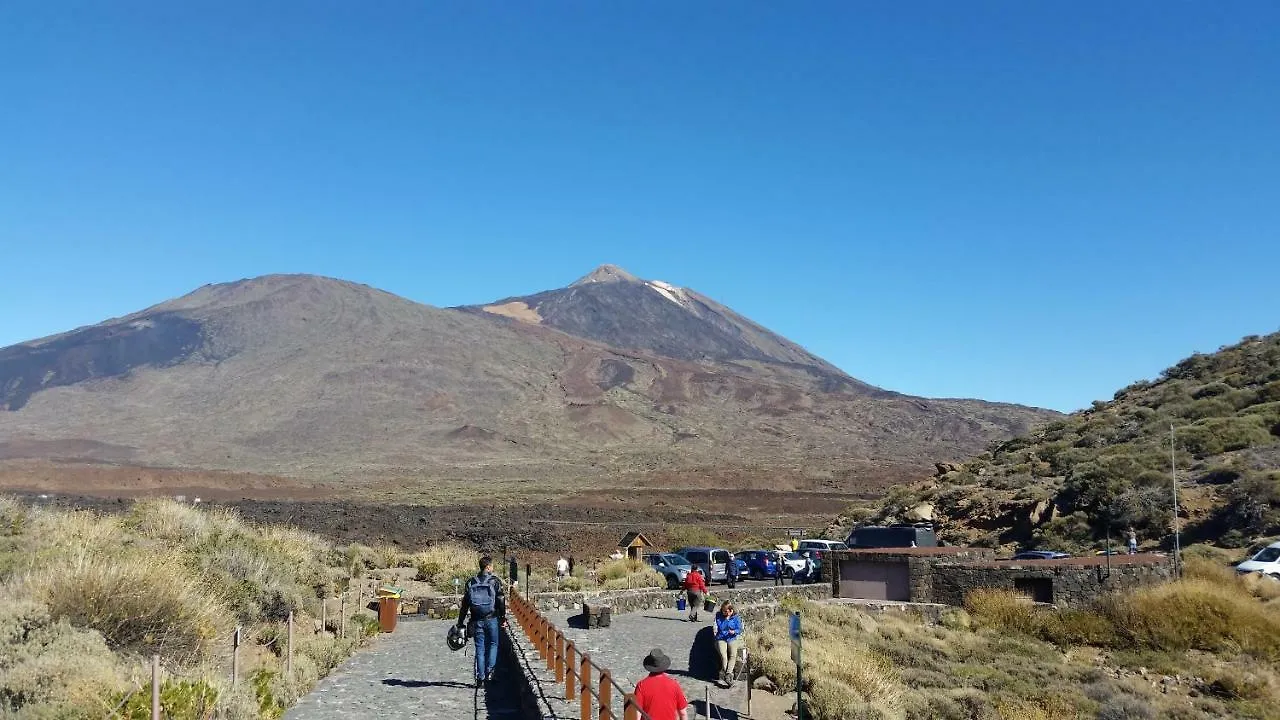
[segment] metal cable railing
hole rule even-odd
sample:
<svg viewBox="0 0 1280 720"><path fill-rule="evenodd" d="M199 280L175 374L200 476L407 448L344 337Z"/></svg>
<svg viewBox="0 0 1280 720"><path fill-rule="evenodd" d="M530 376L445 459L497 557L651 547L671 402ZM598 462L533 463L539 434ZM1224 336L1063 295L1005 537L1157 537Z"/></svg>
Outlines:
<svg viewBox="0 0 1280 720"><path fill-rule="evenodd" d="M554 670L556 683L564 685L566 701L578 700L581 720L620 720L613 710L613 692L615 688L622 697L622 720L651 720L648 714L639 708L633 696L615 681L611 670L597 664L539 612L537 608L514 589L510 595L510 608L525 633L546 663L547 670ZM591 682L594 674L596 682Z"/></svg>

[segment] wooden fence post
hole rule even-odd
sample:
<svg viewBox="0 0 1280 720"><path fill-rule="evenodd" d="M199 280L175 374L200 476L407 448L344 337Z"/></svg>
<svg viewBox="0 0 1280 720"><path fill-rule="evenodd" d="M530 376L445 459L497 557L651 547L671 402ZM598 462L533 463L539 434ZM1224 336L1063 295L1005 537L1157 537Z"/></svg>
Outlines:
<svg viewBox="0 0 1280 720"><path fill-rule="evenodd" d="M237 685L239 673L239 649L241 642L241 627L237 626L233 634L233 638L231 680L231 684L233 688Z"/></svg>
<svg viewBox="0 0 1280 720"><path fill-rule="evenodd" d="M294 623L294 613L290 611L287 621L287 638L286 661L286 669L287 677L292 681L293 675L293 657Z"/></svg>
<svg viewBox="0 0 1280 720"><path fill-rule="evenodd" d="M580 711L579 717L589 720L591 711L591 700L592 700L590 687L591 677L591 670L590 657L585 653L581 655L579 675Z"/></svg>
<svg viewBox="0 0 1280 720"><path fill-rule="evenodd" d="M344 640L346 637L346 594L345 592L341 594L340 611L340 635Z"/></svg>
<svg viewBox="0 0 1280 720"><path fill-rule="evenodd" d="M555 644L555 666L556 680L557 684L563 683L565 678L565 639L562 633L557 630Z"/></svg>
<svg viewBox="0 0 1280 720"><path fill-rule="evenodd" d="M327 596L321 599L321 619L322 621L320 633L323 634L328 632L327 627Z"/></svg>
<svg viewBox="0 0 1280 720"><path fill-rule="evenodd" d="M157 654L152 656L151 699L151 716L152 720L160 720L160 655Z"/></svg>
<svg viewBox="0 0 1280 720"><path fill-rule="evenodd" d="M600 706L599 711L599 720L614 720L611 705L612 681L610 670L602 669L600 673L598 693Z"/></svg>
<svg viewBox="0 0 1280 720"><path fill-rule="evenodd" d="M623 720L639 720L638 709L635 702L633 693L624 695L624 707ZM710 712L708 705L708 715Z"/></svg>
<svg viewBox="0 0 1280 720"><path fill-rule="evenodd" d="M566 649L565 665L566 669L565 692L566 692L565 699L570 701L576 699L576 646L572 641L568 641Z"/></svg>

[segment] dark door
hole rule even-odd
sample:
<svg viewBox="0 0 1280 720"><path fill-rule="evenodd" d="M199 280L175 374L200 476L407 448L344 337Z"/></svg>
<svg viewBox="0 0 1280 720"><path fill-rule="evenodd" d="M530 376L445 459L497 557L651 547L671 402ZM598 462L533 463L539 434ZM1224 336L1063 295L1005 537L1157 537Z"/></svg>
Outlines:
<svg viewBox="0 0 1280 720"><path fill-rule="evenodd" d="M877 600L910 601L908 564L904 562L894 563L865 562L853 560L842 560L839 569L839 597Z"/></svg>

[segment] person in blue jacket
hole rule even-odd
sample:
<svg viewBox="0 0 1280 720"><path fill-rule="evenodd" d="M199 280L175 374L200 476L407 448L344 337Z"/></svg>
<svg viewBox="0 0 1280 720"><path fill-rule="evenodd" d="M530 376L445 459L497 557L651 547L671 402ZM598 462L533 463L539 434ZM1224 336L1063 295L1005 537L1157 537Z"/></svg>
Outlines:
<svg viewBox="0 0 1280 720"><path fill-rule="evenodd" d="M721 606L715 617L715 639L721 662L721 682L728 687L732 687L735 678L740 650L744 645L743 638L744 630L741 618L736 614L733 604L726 600Z"/></svg>

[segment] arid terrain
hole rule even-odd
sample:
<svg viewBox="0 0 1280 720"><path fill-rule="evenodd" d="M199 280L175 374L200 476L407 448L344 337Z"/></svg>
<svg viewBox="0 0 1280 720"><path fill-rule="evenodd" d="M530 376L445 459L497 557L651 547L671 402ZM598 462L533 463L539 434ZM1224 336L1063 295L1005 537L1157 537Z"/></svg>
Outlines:
<svg viewBox="0 0 1280 720"><path fill-rule="evenodd" d="M607 265L565 288L480 306L440 310L361 285L315 276L272 276L206 287L123 318L0 349L0 488L98 497L185 496L216 500L322 503L294 513L310 527L354 532L333 507L510 506L518 519L528 506L545 508L548 518L607 512L633 523L692 520L679 513L707 513L731 524L822 524L854 498L874 497L889 484L926 477L935 460L959 460L1057 416L1045 410L981 401L911 397L870 386L695 291L633 276ZM369 536L412 537L415 531L371 514L364 527Z"/></svg>

